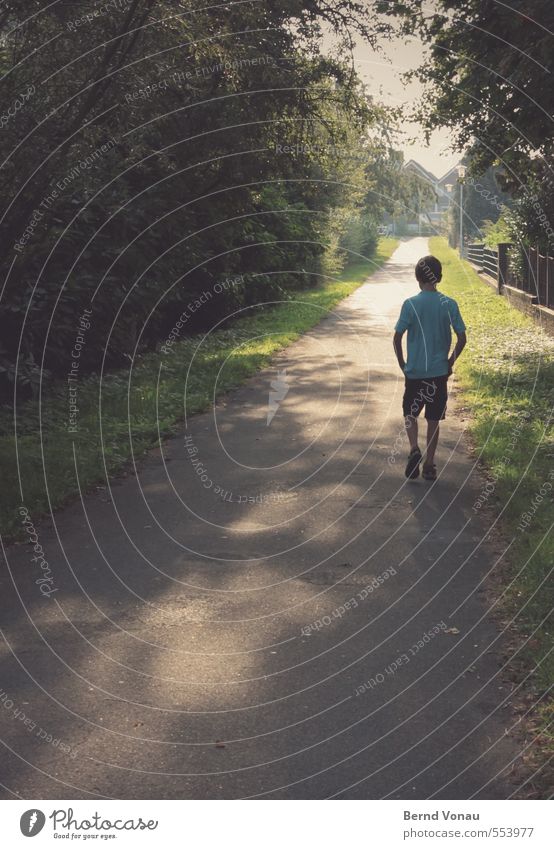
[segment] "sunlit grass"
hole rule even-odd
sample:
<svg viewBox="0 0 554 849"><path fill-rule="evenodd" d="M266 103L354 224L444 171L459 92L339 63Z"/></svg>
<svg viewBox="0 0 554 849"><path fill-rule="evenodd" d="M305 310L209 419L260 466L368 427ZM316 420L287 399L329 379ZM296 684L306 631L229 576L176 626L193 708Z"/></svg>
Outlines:
<svg viewBox="0 0 554 849"><path fill-rule="evenodd" d="M553 643L554 583L551 572L554 565L554 539L552 533L554 506L554 430L552 422L552 407L554 399L554 340L543 333L533 320L513 307L482 281L469 264L460 260L443 239L433 238L430 250L443 262L443 291L457 300L468 327L468 346L456 368L462 387L462 401L471 413L470 432L473 442L496 487L489 501L501 515L501 524L509 540L514 538L510 561L513 576L523 568L509 593L509 610L517 615L519 628L526 635L538 629L529 649L530 661L541 665L537 673L538 686L546 688L554 682L554 658L545 658ZM542 488L543 494L527 526L520 530L524 514L529 513Z"/></svg>

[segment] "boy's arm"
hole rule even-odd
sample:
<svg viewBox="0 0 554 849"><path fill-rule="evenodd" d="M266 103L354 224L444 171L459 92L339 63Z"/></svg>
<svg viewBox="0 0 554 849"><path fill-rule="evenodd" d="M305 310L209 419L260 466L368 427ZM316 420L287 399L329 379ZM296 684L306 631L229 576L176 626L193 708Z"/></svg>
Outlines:
<svg viewBox="0 0 554 849"><path fill-rule="evenodd" d="M403 335L410 326L412 318L412 311L408 300L405 300L402 305L399 318L395 326L395 332L393 338L393 347L400 367L403 373L406 365L404 358L402 347L402 339Z"/></svg>
<svg viewBox="0 0 554 849"><path fill-rule="evenodd" d="M404 372L406 361L405 363L402 347L402 342L403 332L395 331L393 338L393 345L400 369Z"/></svg>
<svg viewBox="0 0 554 849"><path fill-rule="evenodd" d="M467 339L466 332L466 326L463 320L457 303L453 301L451 315L451 321L452 327L457 337L457 341L454 350L448 360L448 375L452 374L453 368L456 361L462 352L466 345Z"/></svg>
<svg viewBox="0 0 554 849"><path fill-rule="evenodd" d="M457 359L460 355L465 347L467 342L466 332L464 331L456 334L457 338L456 344L454 349L448 360L448 366L449 368L448 375L452 374L453 367Z"/></svg>

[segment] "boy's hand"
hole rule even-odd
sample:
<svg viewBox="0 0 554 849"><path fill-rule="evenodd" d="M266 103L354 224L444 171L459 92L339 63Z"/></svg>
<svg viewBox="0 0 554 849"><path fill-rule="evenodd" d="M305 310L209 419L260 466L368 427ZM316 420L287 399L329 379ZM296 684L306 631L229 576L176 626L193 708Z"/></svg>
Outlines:
<svg viewBox="0 0 554 849"><path fill-rule="evenodd" d="M457 359L462 352L465 346L467 341L467 337L465 332L457 334L457 341L454 350L448 360L448 377L452 374L454 365Z"/></svg>

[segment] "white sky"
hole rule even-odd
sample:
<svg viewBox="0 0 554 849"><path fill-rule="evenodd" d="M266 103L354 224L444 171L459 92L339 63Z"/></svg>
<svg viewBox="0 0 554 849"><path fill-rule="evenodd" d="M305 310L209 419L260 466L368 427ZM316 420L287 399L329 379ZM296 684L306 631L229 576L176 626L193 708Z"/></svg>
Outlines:
<svg viewBox="0 0 554 849"><path fill-rule="evenodd" d="M370 94L387 105L409 107L418 99L422 92L422 85L416 81L407 86L400 78L402 72L420 66L422 59L422 46L420 40L412 39L406 43L401 38L390 41L382 40L383 51L374 51L369 44L358 41L354 54L357 72L366 85ZM429 147L426 146L421 128L417 125L406 122L403 127L406 136L398 139L396 146L404 152L406 162L412 157L439 178L460 160L460 154L451 152L449 148L449 131L438 131L433 135ZM419 136L419 141L412 145L408 144L408 138Z"/></svg>

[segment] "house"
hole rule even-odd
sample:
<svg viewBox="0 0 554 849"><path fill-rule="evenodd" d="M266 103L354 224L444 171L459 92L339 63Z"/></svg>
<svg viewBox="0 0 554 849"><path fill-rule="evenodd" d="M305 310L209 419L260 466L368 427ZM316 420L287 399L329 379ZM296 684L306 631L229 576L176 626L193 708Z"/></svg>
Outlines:
<svg viewBox="0 0 554 849"><path fill-rule="evenodd" d="M415 160L411 159L403 166L404 170L410 171L422 180L431 185L435 195L435 202L427 208L419 210L419 223L429 224L437 226L449 208L455 194L448 191L447 186L456 184L458 178L457 171L458 165L452 166L442 177L438 178ZM416 215L416 224L418 216Z"/></svg>

